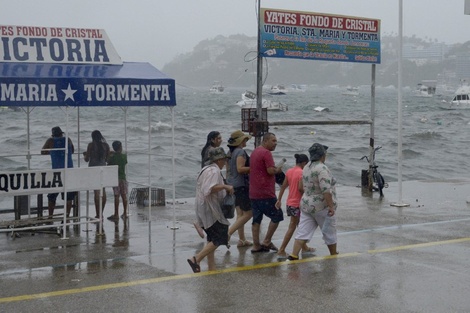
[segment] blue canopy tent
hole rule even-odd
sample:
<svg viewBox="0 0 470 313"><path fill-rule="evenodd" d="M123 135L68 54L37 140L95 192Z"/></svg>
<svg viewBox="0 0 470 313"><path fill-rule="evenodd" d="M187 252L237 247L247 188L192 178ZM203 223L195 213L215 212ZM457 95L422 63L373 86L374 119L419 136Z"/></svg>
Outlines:
<svg viewBox="0 0 470 313"><path fill-rule="evenodd" d="M124 108L125 114L125 128L127 124L127 108L134 106L148 106L148 121L149 125L148 136L149 147L148 156L148 185L151 189L150 157L151 119L151 107L160 106L169 107L171 112L172 144L172 165L174 170L174 113L173 108L176 104L175 89L175 80L170 78L148 63L140 63L124 62L120 65L92 64L36 63L10 62L0 62L0 106L21 107L27 113L28 164L30 170L30 122L29 117L32 107L66 107L66 137L68 137L68 108L77 107L78 111L80 107L115 106ZM175 180L173 176L173 203L175 203ZM125 138L125 150L127 147L127 132ZM80 144L78 140L78 147L80 152ZM151 201L149 201L149 213ZM149 189L149 198L151 193Z"/></svg>

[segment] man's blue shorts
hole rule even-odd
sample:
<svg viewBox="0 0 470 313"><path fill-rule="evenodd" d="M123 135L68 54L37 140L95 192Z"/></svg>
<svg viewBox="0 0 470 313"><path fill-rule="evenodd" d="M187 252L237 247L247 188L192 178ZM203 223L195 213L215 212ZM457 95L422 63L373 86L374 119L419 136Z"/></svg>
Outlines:
<svg viewBox="0 0 470 313"><path fill-rule="evenodd" d="M277 209L274 204L277 202L277 198L270 198L268 199L251 199L252 210L253 212L253 217L252 224L261 224L264 215L271 219L272 223L278 223L284 220L283 212L282 209Z"/></svg>

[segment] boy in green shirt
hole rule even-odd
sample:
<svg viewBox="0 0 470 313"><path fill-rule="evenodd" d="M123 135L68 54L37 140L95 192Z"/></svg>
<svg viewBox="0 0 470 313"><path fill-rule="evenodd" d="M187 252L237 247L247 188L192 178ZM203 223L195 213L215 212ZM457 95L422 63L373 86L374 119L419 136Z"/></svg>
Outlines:
<svg viewBox="0 0 470 313"><path fill-rule="evenodd" d="M108 161L108 165L118 165L118 187L113 187L115 208L114 215L109 216L107 220L115 221L119 221L119 204L120 200L119 197L121 196L123 203L124 211L120 218L126 219L128 216L128 202L127 198L128 188L128 184L126 178L126 173L127 155L122 152L122 143L119 141L113 141L112 146L114 151L111 155Z"/></svg>

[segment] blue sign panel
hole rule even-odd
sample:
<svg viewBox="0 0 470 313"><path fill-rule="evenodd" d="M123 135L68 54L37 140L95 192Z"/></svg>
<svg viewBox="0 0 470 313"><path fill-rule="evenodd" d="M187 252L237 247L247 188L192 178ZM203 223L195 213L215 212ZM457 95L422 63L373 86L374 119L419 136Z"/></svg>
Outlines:
<svg viewBox="0 0 470 313"><path fill-rule="evenodd" d="M176 106L175 91L175 80L168 77L148 63L131 63L125 62L121 65L58 64L44 63L0 63L0 106L135 106Z"/></svg>

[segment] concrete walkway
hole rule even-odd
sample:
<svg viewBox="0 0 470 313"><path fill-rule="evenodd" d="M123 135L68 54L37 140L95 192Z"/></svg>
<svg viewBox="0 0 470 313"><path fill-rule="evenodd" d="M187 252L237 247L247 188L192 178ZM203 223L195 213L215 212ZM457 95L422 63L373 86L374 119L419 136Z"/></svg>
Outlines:
<svg viewBox="0 0 470 313"><path fill-rule="evenodd" d="M217 271L208 272L205 260L201 263L202 273L193 274L186 260L203 247L205 241L198 236L192 224L194 214L192 199L180 199L175 206L153 207L150 216L146 208L131 207L128 223L104 220L104 235L98 235L96 224L78 229L70 227L65 240L53 233L22 233L21 238L13 238L6 234L0 240L0 312L7 312L470 312L470 273L468 269L470 257L470 207L466 202L470 192L470 180L456 179L447 181L403 182L403 199L410 207L398 208L389 204L398 200L396 183L384 190L385 198L362 193L360 188L339 186L339 207L337 212L339 233L338 256L330 257L318 231L310 244L318 249L315 256L303 256L299 261L278 261L276 253L250 254L250 247L236 248L236 233L232 238L232 248L220 247L216 252ZM279 225L273 241L276 246L280 245L288 225L288 218ZM105 217L112 213L112 204L107 204ZM246 225L247 238L251 238L251 226ZM264 219L262 229L266 229L268 221ZM287 250L292 249L293 239Z"/></svg>

